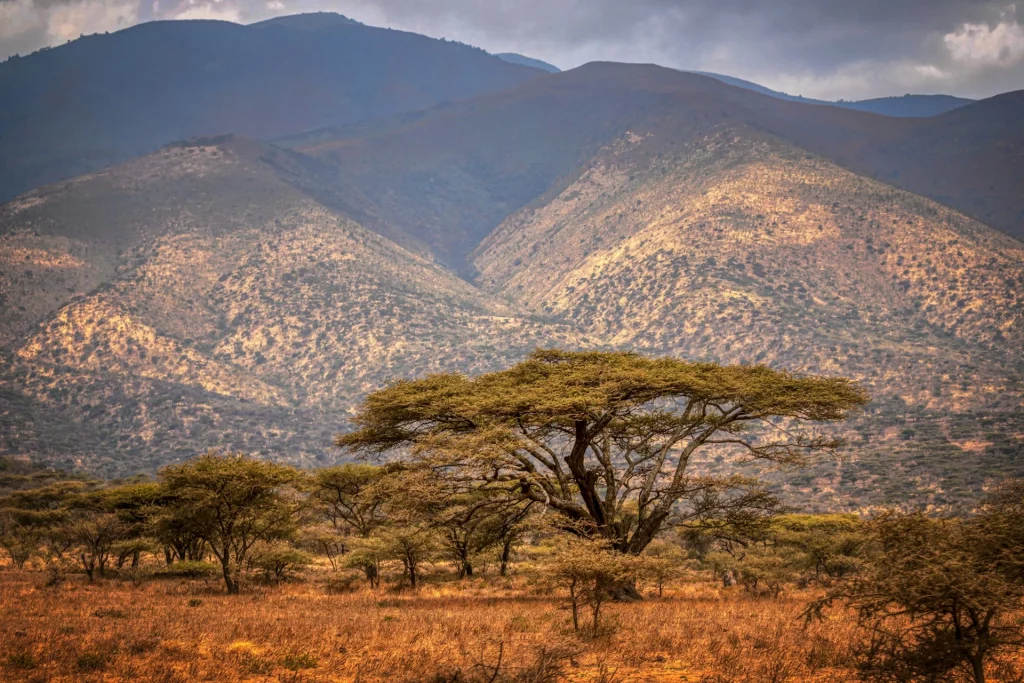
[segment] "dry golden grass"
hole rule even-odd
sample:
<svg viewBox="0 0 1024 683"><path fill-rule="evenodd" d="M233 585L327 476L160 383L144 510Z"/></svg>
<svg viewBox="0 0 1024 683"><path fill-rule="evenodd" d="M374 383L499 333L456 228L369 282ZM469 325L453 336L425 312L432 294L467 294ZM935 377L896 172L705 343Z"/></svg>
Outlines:
<svg viewBox="0 0 1024 683"><path fill-rule="evenodd" d="M709 583L685 583L667 588L664 598L651 597L639 604L612 604L606 611L607 632L597 637L575 634L561 600L527 578L456 581L443 580L412 591L359 589L345 594L328 594L322 577L276 587L254 587L240 597L223 596L217 583L156 581L134 586L129 582L108 581L89 586L78 576L58 588L43 588L44 574L0 571L0 679L7 681L431 681L489 681L501 651L501 669L493 681L696 681L710 682L852 681L847 648L854 635L854 623L840 615L805 629L799 615L810 595L797 593L774 600L748 598L738 588L724 591ZM535 675L543 662L563 673L549 678Z"/></svg>

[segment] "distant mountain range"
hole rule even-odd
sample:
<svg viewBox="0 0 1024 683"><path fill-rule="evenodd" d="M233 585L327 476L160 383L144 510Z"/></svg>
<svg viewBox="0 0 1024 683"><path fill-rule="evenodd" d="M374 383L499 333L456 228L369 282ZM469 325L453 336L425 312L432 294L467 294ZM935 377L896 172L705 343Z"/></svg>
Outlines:
<svg viewBox="0 0 1024 683"><path fill-rule="evenodd" d="M869 112L894 117L928 117L935 116L972 103L974 100L946 95L916 95L908 94L896 97L886 97L855 101L828 101L796 96L773 90L752 82L729 76L709 72L693 71L695 73L712 77L725 83L781 99L803 103L832 106Z"/></svg>
<svg viewBox="0 0 1024 683"><path fill-rule="evenodd" d="M324 126L348 124L424 108L514 86L539 76L539 70L508 63L477 48L404 32L368 27L336 14L323 13L280 18L248 26L216 21L168 21L143 24L111 34L93 35L0 64L0 202L30 189L146 153L172 141L203 135L238 133L260 139Z"/></svg>
<svg viewBox="0 0 1024 683"><path fill-rule="evenodd" d="M942 505L974 495L1001 476L1024 475L1024 95L1011 92L928 118L897 118L779 98L705 76L652 66L596 63L557 74L514 64L466 46L357 25L338 15L287 17L247 28L215 21L154 24L72 43L0 67L4 92L32 92L4 121L39 149L4 133L0 148L33 151L42 175L153 151L29 191L0 206L0 453L120 476L150 470L216 446L309 465L337 459L331 443L360 397L394 379L441 371L479 372L507 366L537 347L614 348L850 376L864 383L874 399L867 413L842 429L851 444L842 463L828 462L778 483L790 501L825 510L908 502ZM70 49L88 64L104 66L67 93L67 107L52 106L53 83L27 74L74 77ZM293 65L311 63L326 52L337 57L298 80ZM125 51L150 55L155 66L115 65ZM26 158L2 158L10 180ZM106 158L81 152L102 140ZM112 112L120 97L131 104L127 113ZM226 134L189 136L211 127Z"/></svg>

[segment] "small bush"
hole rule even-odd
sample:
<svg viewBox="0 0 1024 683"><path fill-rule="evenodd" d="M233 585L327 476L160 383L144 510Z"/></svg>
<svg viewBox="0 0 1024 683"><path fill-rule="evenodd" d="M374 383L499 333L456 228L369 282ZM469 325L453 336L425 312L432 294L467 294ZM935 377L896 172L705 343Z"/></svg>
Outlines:
<svg viewBox="0 0 1024 683"><path fill-rule="evenodd" d="M106 667L108 663L108 655L98 652L86 652L79 655L76 662L78 670L84 672L92 672L103 671Z"/></svg>
<svg viewBox="0 0 1024 683"><path fill-rule="evenodd" d="M155 576L166 578L210 579L216 577L220 571L219 567L213 563L197 561L182 561L166 567L157 572Z"/></svg>
<svg viewBox="0 0 1024 683"><path fill-rule="evenodd" d="M141 638L131 641L126 648L128 653L132 655L142 655L156 650L160 644L160 640L155 637L149 637L147 638Z"/></svg>
<svg viewBox="0 0 1024 683"><path fill-rule="evenodd" d="M355 592L359 588L360 578L358 575L344 575L329 578L325 584L325 591L329 594L342 594Z"/></svg>
<svg viewBox="0 0 1024 683"><path fill-rule="evenodd" d="M117 609L99 609L93 612L93 616L99 618L124 619L128 617L128 613L123 610Z"/></svg>
<svg viewBox="0 0 1024 683"><path fill-rule="evenodd" d="M26 651L22 651L9 654L6 658L6 665L10 668L24 670L30 670L38 667L38 662L32 654Z"/></svg>
<svg viewBox="0 0 1024 683"><path fill-rule="evenodd" d="M196 598L192 598L187 601L187 606L191 608L196 608L200 607L203 603L202 599Z"/></svg>
<svg viewBox="0 0 1024 683"><path fill-rule="evenodd" d="M309 653L294 653L286 656L281 665L286 669L293 671L316 668L318 664L318 659L313 655Z"/></svg>

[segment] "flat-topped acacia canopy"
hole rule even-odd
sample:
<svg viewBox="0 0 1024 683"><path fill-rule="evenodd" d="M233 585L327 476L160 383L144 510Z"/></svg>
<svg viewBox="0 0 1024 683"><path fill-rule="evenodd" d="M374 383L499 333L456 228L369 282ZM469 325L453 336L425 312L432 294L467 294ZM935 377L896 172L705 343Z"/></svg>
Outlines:
<svg viewBox="0 0 1024 683"><path fill-rule="evenodd" d="M741 449L754 458L781 463L800 463L809 453L837 448L838 440L802 433L799 423L838 421L867 402L867 394L849 379L795 375L761 366L725 366L666 358L649 358L629 352L574 352L543 349L512 368L471 378L456 374L433 375L417 381L399 381L367 397L354 420L357 430L337 437L337 445L366 455L408 447L407 457L464 477L476 477L481 487L502 487L558 510L587 533L604 535L621 551L639 553L669 519L704 519L717 514L737 514L766 503L764 494L733 477L691 476L686 469L699 448L717 445ZM687 512L677 504L687 501Z"/></svg>

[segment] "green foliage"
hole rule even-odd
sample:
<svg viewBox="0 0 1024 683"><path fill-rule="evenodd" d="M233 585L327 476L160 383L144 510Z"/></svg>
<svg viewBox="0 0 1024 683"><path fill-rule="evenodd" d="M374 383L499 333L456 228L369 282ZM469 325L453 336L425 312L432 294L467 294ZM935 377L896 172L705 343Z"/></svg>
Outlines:
<svg viewBox="0 0 1024 683"><path fill-rule="evenodd" d="M337 437L338 445L361 453L381 453L411 446L412 460L476 483L476 490L499 490L552 508L582 535L605 538L619 551L639 554L667 523L703 522L733 516L747 516L775 508L772 500L754 482L736 477L696 476L688 468L701 449L716 449L778 464L802 464L810 454L839 447L838 440L801 432L799 423L839 421L868 401L863 391L846 379L796 376L760 366L724 366L665 358L652 359L629 353L547 351L536 351L531 358L507 370L471 378L450 374L398 382L367 397L355 419L357 431Z"/></svg>
<svg viewBox="0 0 1024 683"><path fill-rule="evenodd" d="M387 470L368 464L353 463L317 470L313 476L312 496L322 514L329 520L336 530L347 528L361 537L367 537L385 521L383 511L385 497L379 483Z"/></svg>
<svg viewBox="0 0 1024 683"><path fill-rule="evenodd" d="M296 494L295 487L300 483L301 475L294 468L235 455L222 456L216 453L209 453L184 464L168 467L161 472L161 477L178 510L185 510L198 536L203 539L220 562L228 593L237 593L239 573L251 549L256 543L288 538L296 531L299 511L303 504Z"/></svg>
<svg viewBox="0 0 1024 683"><path fill-rule="evenodd" d="M291 577L300 571L312 565L314 561L311 555L286 543L276 542L260 545L253 549L250 561L252 567L263 571L266 577L277 581L281 581Z"/></svg>
<svg viewBox="0 0 1024 683"><path fill-rule="evenodd" d="M580 607L588 607L591 614L591 634L595 636L600 633L601 625L600 619L602 606L614 598L625 588L632 586L643 571L644 563L641 559L615 551L608 543L587 541L578 539L566 539L558 548L545 567L552 579L568 593L574 630L580 631Z"/></svg>
<svg viewBox="0 0 1024 683"><path fill-rule="evenodd" d="M216 564L202 561L194 561L184 560L172 564L162 568L155 575L159 577L193 579L210 579L216 577L220 571L220 567Z"/></svg>
<svg viewBox="0 0 1024 683"><path fill-rule="evenodd" d="M1019 608L1024 596L1024 554L1020 522L1024 521L1024 489L1018 482L1002 490L976 518L930 518L922 514L888 514L868 524L870 544L863 569L835 588L826 598L812 605L807 614L815 616L834 601L843 600L856 609L867 636L859 652L864 677L881 681L905 681L966 680L984 683L987 665L994 659L1022 648Z"/></svg>

